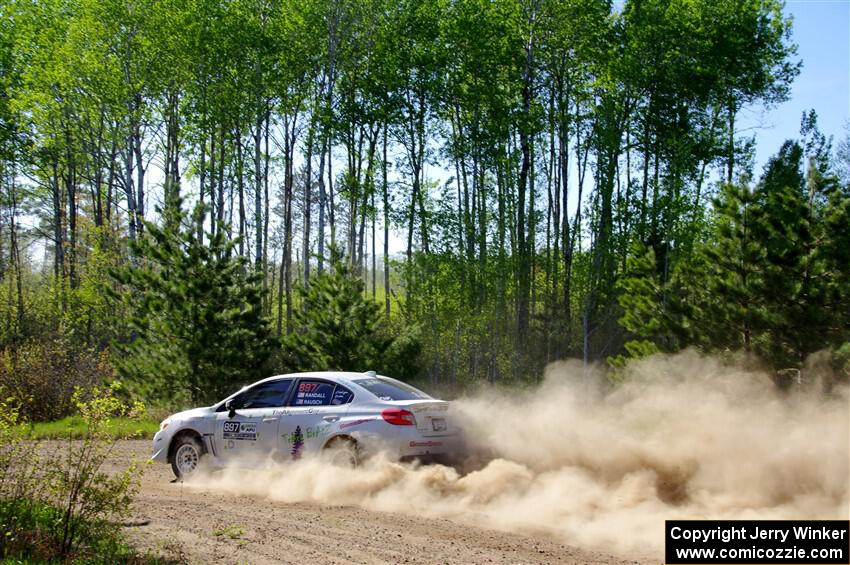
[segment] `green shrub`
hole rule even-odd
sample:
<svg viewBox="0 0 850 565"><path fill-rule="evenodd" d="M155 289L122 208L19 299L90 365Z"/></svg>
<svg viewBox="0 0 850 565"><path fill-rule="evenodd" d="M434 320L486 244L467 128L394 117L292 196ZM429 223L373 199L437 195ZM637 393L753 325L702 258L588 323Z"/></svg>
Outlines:
<svg viewBox="0 0 850 565"><path fill-rule="evenodd" d="M77 348L62 342L41 342L29 341L21 344L12 345L0 350L0 380L4 385L6 394L17 399L20 415L28 421L47 421L62 418L74 412L76 408L72 400L73 393L78 387L84 389L100 384L111 378L113 374L106 350L101 352Z"/></svg>
<svg viewBox="0 0 850 565"><path fill-rule="evenodd" d="M141 405L128 406L115 396L116 386L106 388L94 387L85 395L79 387L70 399L86 425L80 439L68 439L52 452L48 446L27 436L27 427L22 425L19 406L13 399L0 400L0 558L29 559L48 561L112 563L134 561L133 552L121 540L119 521L126 517L139 486L141 468L135 461L121 471L110 473L104 471L104 463L113 450L115 439L109 432L111 421L117 417L134 419L144 411Z"/></svg>

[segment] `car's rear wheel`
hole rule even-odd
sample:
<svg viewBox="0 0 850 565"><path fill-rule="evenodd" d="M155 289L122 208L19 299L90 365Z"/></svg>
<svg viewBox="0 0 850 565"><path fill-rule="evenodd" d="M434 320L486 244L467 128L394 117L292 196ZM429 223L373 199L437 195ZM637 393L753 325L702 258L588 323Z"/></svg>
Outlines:
<svg viewBox="0 0 850 565"><path fill-rule="evenodd" d="M202 446L199 440L193 436L183 435L175 440L171 462L172 470L177 478L185 478L191 475L197 471L202 461L204 454Z"/></svg>
<svg viewBox="0 0 850 565"><path fill-rule="evenodd" d="M344 437L338 437L333 439L325 446L325 450L329 457L332 464L342 467L355 468L360 462L360 457L359 448L356 442L352 438Z"/></svg>

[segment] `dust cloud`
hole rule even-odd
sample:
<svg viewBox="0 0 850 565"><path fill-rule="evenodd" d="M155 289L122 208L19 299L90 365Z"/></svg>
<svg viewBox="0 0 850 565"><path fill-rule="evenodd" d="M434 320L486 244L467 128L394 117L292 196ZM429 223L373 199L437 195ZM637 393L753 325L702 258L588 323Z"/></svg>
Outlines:
<svg viewBox="0 0 850 565"><path fill-rule="evenodd" d="M207 475L193 482L193 487L256 495L283 502L313 502L452 519L490 528L554 537L565 543L631 555L656 555L663 545L664 519L847 519L850 512L850 419L847 387L834 388L827 397L818 386L789 394L778 391L766 374L732 367L691 351L675 355L653 357L628 366L623 384L610 388L600 373L569 361L548 366L542 385L522 392L489 390L452 402L456 417L463 422L470 453L480 462L475 469L462 474L451 467L402 465L378 455L355 469L337 467L317 458L250 471L231 469Z"/></svg>

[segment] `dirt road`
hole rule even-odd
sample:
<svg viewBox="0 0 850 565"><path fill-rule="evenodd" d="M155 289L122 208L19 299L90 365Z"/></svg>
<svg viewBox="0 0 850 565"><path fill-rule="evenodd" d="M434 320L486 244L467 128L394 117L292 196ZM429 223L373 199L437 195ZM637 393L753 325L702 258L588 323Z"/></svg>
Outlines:
<svg viewBox="0 0 850 565"><path fill-rule="evenodd" d="M354 563L376 564L391 563L554 563L631 564L635 561L565 545L543 535L534 537L479 528L443 519L423 518L405 514L370 511L354 507L321 505L305 503L288 504L250 496L242 496L173 483L170 467L158 464L147 467L131 518L125 530L135 545L168 556L182 558L192 563L291 563L295 564ZM118 464L134 458L142 461L149 456L149 441L122 441L116 447L114 461Z"/></svg>

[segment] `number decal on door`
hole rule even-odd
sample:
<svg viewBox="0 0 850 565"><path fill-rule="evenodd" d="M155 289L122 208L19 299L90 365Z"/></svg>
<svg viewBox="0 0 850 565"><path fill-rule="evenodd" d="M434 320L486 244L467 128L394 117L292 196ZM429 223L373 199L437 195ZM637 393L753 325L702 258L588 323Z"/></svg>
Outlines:
<svg viewBox="0 0 850 565"><path fill-rule="evenodd" d="M257 423L249 422L225 421L223 425L223 439L248 440L257 440Z"/></svg>

